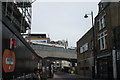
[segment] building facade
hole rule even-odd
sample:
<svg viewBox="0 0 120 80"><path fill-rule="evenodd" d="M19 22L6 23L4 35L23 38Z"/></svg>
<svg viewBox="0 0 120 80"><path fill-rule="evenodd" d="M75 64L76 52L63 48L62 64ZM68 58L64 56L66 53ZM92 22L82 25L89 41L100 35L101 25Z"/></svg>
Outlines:
<svg viewBox="0 0 120 80"><path fill-rule="evenodd" d="M50 38L46 36L48 35L44 34L29 34L29 36L26 34L24 35L26 40L32 42L45 43L49 43L50 42Z"/></svg>
<svg viewBox="0 0 120 80"><path fill-rule="evenodd" d="M92 77L93 73L92 71L93 65L93 50L92 52L93 48L92 46L93 44L93 38L92 34L93 32L93 28L91 28L77 43L77 59L78 73L79 75L87 77Z"/></svg>
<svg viewBox="0 0 120 80"><path fill-rule="evenodd" d="M120 72L119 68L118 68L120 64L119 59L120 61L119 56L120 51L119 48L120 50L119 46L120 47L119 43L120 39L119 37L120 31L118 31L120 28L120 2L100 2L98 5L99 9L98 14L95 18L95 22L94 27L95 33L94 31L95 35L95 48L94 55L96 55L92 57L95 57L95 65L94 67L95 69L95 74L97 78L106 78L110 79L115 78L113 79L119 78L119 72ZM83 58L85 57L81 55L84 55L89 54L90 56L90 52L88 53L89 50L87 51L83 54L81 54L79 53L81 49L79 49L83 42L81 41L86 41L86 39L88 43L90 39L90 37L88 40L88 36L89 35L92 35L92 33L89 33L89 31L85 34L88 34L88 35L85 35L77 42L78 54L78 69L79 74L83 74L80 72L82 72L79 68L80 67L84 66L83 65L79 63L79 60L83 60L83 61L88 58ZM88 74L84 73L85 76ZM94 59L93 61L92 59L93 62L90 63L94 63ZM86 70L84 69L83 71L85 72ZM94 71L92 71L90 72L94 72ZM84 64L86 63L85 61Z"/></svg>
<svg viewBox="0 0 120 80"><path fill-rule="evenodd" d="M99 5L99 10L98 14L95 19L96 39L96 50L97 52L96 57L97 73L97 77L100 78L115 78L116 71L114 70L116 63L114 63L114 58L116 58L112 56L114 56L113 53L114 55L113 51L115 50L114 35L115 36L113 32L114 28L118 26L120 26L120 2L101 2L97 5Z"/></svg>

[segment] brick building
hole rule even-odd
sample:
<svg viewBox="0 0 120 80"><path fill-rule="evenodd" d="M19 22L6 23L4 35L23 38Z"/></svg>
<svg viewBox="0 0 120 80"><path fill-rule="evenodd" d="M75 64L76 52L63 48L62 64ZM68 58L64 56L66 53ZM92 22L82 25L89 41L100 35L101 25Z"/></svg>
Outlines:
<svg viewBox="0 0 120 80"><path fill-rule="evenodd" d="M119 43L120 39L119 37L120 31L118 31L120 28L120 2L101 2L98 4L99 10L98 14L95 18L95 22L94 26L95 32L95 63L96 67L95 71L97 79L98 78L119 78L120 73L119 73L120 71L118 67L120 66L119 56L120 52L119 47L120 47ZM90 54L89 50L90 51L88 47L88 51L83 54L80 54L81 51L78 51L82 49L79 49L83 42L81 41L86 41L87 44L91 38L88 37L88 35L90 35L92 35L93 34L88 31L86 34L88 34L86 35L85 35L77 42L78 54L78 73L81 75L83 75L83 74L79 67L82 67L82 65L83 64L79 63L80 60L83 61L87 59L86 57L83 57L83 55L88 55L89 53L89 56L92 52ZM117 68L115 67L116 65L116 59L117 61ZM86 73L84 73L84 77L85 76L88 74ZM87 70L83 69L83 73L84 72ZM117 56L117 58L114 57ZM92 61L91 63L93 63ZM89 66L91 66L90 64ZM85 62L84 63L85 65ZM89 71L90 73L90 70Z"/></svg>
<svg viewBox="0 0 120 80"><path fill-rule="evenodd" d="M97 77L102 78L111 78L115 77L114 70L113 68L115 64L113 60L114 56L113 58L113 51L115 48L114 38L115 34L113 32L114 28L117 28L115 27L120 26L120 2L110 2L112 3L108 2L100 2L99 5L99 12L95 19L96 39L96 49L97 53L96 55L97 71Z"/></svg>
<svg viewBox="0 0 120 80"><path fill-rule="evenodd" d="M92 77L92 73L93 61L93 53L92 49L93 49L92 45L93 41L92 43L93 38L92 34L93 32L93 28L91 28L77 43L77 61L78 65L77 63L78 67L78 74L82 76L91 77Z"/></svg>

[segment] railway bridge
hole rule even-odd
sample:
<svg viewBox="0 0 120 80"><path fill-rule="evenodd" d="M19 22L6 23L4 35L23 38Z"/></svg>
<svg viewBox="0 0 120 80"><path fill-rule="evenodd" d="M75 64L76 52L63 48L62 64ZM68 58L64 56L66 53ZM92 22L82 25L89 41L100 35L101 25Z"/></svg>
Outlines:
<svg viewBox="0 0 120 80"><path fill-rule="evenodd" d="M77 61L77 54L75 49L69 49L68 47L68 49L61 47L48 45L42 44L31 44L31 46L35 51L37 54L43 58L46 58L54 60L66 60L67 61L76 63Z"/></svg>

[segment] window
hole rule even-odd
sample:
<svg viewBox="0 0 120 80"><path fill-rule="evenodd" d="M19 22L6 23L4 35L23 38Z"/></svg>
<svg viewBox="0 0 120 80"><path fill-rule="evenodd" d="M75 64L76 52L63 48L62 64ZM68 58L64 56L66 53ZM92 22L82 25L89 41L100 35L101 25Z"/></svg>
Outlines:
<svg viewBox="0 0 120 80"><path fill-rule="evenodd" d="M98 26L99 30L103 29L105 26L105 15L103 15L98 21Z"/></svg>
<svg viewBox="0 0 120 80"><path fill-rule="evenodd" d="M80 53L83 53L83 50L81 46L80 49Z"/></svg>
<svg viewBox="0 0 120 80"><path fill-rule="evenodd" d="M88 43L86 43L80 47L80 53L82 53L88 50Z"/></svg>
<svg viewBox="0 0 120 80"><path fill-rule="evenodd" d="M106 32L108 31L105 31L103 32L98 35L99 45L100 50L103 50L107 48L106 42L106 38L107 34Z"/></svg>

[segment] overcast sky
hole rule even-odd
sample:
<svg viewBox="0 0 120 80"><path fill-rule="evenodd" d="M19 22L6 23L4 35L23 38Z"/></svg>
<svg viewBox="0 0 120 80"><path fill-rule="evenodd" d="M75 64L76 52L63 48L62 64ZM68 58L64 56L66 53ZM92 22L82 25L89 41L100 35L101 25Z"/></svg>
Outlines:
<svg viewBox="0 0 120 80"><path fill-rule="evenodd" d="M68 40L69 46L71 46L76 47L76 43L91 27L91 16L88 17L90 18L85 19L84 16L87 12L89 15L92 10L94 13L94 18L97 14L98 10L98 2L35 2L33 3L32 20L32 32L47 33L51 39L52 40Z"/></svg>

